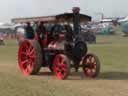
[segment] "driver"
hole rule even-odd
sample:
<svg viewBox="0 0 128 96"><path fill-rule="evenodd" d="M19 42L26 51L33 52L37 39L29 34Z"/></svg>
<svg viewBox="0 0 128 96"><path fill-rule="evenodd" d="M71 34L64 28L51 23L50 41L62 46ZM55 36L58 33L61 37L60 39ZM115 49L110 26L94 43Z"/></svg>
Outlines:
<svg viewBox="0 0 128 96"><path fill-rule="evenodd" d="M29 22L27 22L27 25L25 29L26 33L26 38L29 39L33 39L35 35L34 32L34 30Z"/></svg>
<svg viewBox="0 0 128 96"><path fill-rule="evenodd" d="M44 26L44 22L40 22L39 27L38 25L36 31L39 38L38 41L39 39L40 45L42 40L43 40L45 33L46 35L46 30Z"/></svg>

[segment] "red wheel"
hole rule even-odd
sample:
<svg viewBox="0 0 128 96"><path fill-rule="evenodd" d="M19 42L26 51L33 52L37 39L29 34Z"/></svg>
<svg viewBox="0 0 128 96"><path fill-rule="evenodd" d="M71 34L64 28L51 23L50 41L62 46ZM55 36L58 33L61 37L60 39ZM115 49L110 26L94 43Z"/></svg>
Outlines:
<svg viewBox="0 0 128 96"><path fill-rule="evenodd" d="M54 59L53 64L53 70L54 74L56 77L57 78L61 80L66 79L69 74L70 69L69 60L62 54L57 54Z"/></svg>
<svg viewBox="0 0 128 96"><path fill-rule="evenodd" d="M19 45L18 60L19 66L21 70L23 73L23 74L28 75L37 74L40 69L42 62L42 57L40 45L38 44L39 43L33 40L25 40L23 41L22 42L20 46Z"/></svg>
<svg viewBox="0 0 128 96"><path fill-rule="evenodd" d="M88 54L84 57L83 62L83 68L84 74L88 77L94 78L99 74L100 68L100 64L99 60L97 56L93 54Z"/></svg>

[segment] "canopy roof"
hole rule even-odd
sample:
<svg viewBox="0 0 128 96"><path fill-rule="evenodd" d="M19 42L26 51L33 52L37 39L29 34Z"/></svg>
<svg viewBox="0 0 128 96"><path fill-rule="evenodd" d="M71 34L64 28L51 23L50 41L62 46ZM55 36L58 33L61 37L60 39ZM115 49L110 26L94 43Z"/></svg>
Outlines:
<svg viewBox="0 0 128 96"><path fill-rule="evenodd" d="M42 22L40 21L47 22L73 22L73 13L62 13L64 14L60 14L52 16L47 16L37 17L23 18L16 18L12 19L12 22L16 23L20 23L33 22ZM87 15L83 14L80 14L80 22L87 23L85 22L91 21L91 17Z"/></svg>
<svg viewBox="0 0 128 96"><path fill-rule="evenodd" d="M66 13L62 14L56 15L56 19L60 21L63 20L61 21L73 22L73 15L75 14L71 13ZM82 23L86 22L91 21L91 17L87 15L83 14L80 14L80 22L84 22Z"/></svg>

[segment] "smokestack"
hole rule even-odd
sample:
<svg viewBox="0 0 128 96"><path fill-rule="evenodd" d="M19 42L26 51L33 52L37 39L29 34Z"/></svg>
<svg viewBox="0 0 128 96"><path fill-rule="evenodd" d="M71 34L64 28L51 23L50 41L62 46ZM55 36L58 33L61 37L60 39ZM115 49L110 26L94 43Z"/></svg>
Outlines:
<svg viewBox="0 0 128 96"><path fill-rule="evenodd" d="M80 23L80 15L79 17L80 8L78 7L73 7L72 12L73 10L73 23L74 31L73 29L75 37L77 34L79 34L80 29L79 31Z"/></svg>

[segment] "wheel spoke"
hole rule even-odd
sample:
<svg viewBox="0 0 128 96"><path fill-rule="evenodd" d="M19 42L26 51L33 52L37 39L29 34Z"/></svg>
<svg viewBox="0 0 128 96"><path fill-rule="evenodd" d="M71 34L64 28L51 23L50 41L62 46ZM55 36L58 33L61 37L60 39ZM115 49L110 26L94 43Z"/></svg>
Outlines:
<svg viewBox="0 0 128 96"><path fill-rule="evenodd" d="M91 62L89 57L88 59L87 57L87 59L86 63L90 63Z"/></svg>
<svg viewBox="0 0 128 96"><path fill-rule="evenodd" d="M30 58L28 61L28 65L32 63L33 62Z"/></svg>
<svg viewBox="0 0 128 96"><path fill-rule="evenodd" d="M63 63L62 68L63 69L61 70L66 71L66 67Z"/></svg>
<svg viewBox="0 0 128 96"><path fill-rule="evenodd" d="M85 67L84 71L87 76L89 76L90 72L90 69L86 68Z"/></svg>
<svg viewBox="0 0 128 96"><path fill-rule="evenodd" d="M87 71L89 73L92 71L88 68Z"/></svg>
<svg viewBox="0 0 128 96"><path fill-rule="evenodd" d="M57 65L56 70L56 75L61 75L61 71L59 67Z"/></svg>
<svg viewBox="0 0 128 96"><path fill-rule="evenodd" d="M91 63L95 63L96 62L94 57L91 58Z"/></svg>
<svg viewBox="0 0 128 96"><path fill-rule="evenodd" d="M66 71L66 67L63 63L61 66L61 74L62 78L66 75L67 69Z"/></svg>
<svg viewBox="0 0 128 96"><path fill-rule="evenodd" d="M34 53L34 49L31 49L30 53L28 54L33 55Z"/></svg>
<svg viewBox="0 0 128 96"><path fill-rule="evenodd" d="M56 57L56 62L58 65L59 61L60 57L59 59L59 56L57 59Z"/></svg>
<svg viewBox="0 0 128 96"><path fill-rule="evenodd" d="M27 67L27 69L31 70L32 68L32 63L29 63Z"/></svg>
<svg viewBox="0 0 128 96"><path fill-rule="evenodd" d="M59 63L62 65L64 64L64 58L61 58Z"/></svg>
<svg viewBox="0 0 128 96"><path fill-rule="evenodd" d="M28 73L30 73L30 70L27 68L24 70Z"/></svg>
<svg viewBox="0 0 128 96"><path fill-rule="evenodd" d="M94 63L93 66L94 69L96 69L96 63Z"/></svg>
<svg viewBox="0 0 128 96"><path fill-rule="evenodd" d="M22 63L23 65L27 63L28 63L28 59L24 60Z"/></svg>
<svg viewBox="0 0 128 96"><path fill-rule="evenodd" d="M94 70L90 69L88 71L88 76L90 76L90 77L94 75L92 74L96 73L92 71Z"/></svg>
<svg viewBox="0 0 128 96"><path fill-rule="evenodd" d="M58 69L57 72L60 76L61 72L60 69L59 71Z"/></svg>
<svg viewBox="0 0 128 96"><path fill-rule="evenodd" d="M30 59L34 60L35 56L31 55L33 56L29 56L30 58Z"/></svg>
<svg viewBox="0 0 128 96"><path fill-rule="evenodd" d="M90 76L93 76L95 74L95 70L91 69Z"/></svg>
<svg viewBox="0 0 128 96"><path fill-rule="evenodd" d="M60 72L60 69L57 68L56 71L59 72Z"/></svg>
<svg viewBox="0 0 128 96"><path fill-rule="evenodd" d="M92 72L95 73L97 71L94 69L92 69Z"/></svg>
<svg viewBox="0 0 128 96"><path fill-rule="evenodd" d="M66 73L64 72L66 71L61 71L61 76L64 77Z"/></svg>
<svg viewBox="0 0 128 96"><path fill-rule="evenodd" d="M22 51L21 54L22 55L26 55L26 52Z"/></svg>
<svg viewBox="0 0 128 96"><path fill-rule="evenodd" d="M33 47L31 46L29 46L28 50L27 50L29 54L30 54L33 49Z"/></svg>
<svg viewBox="0 0 128 96"><path fill-rule="evenodd" d="M24 48L27 49L28 49L30 45L27 41L24 45Z"/></svg>

